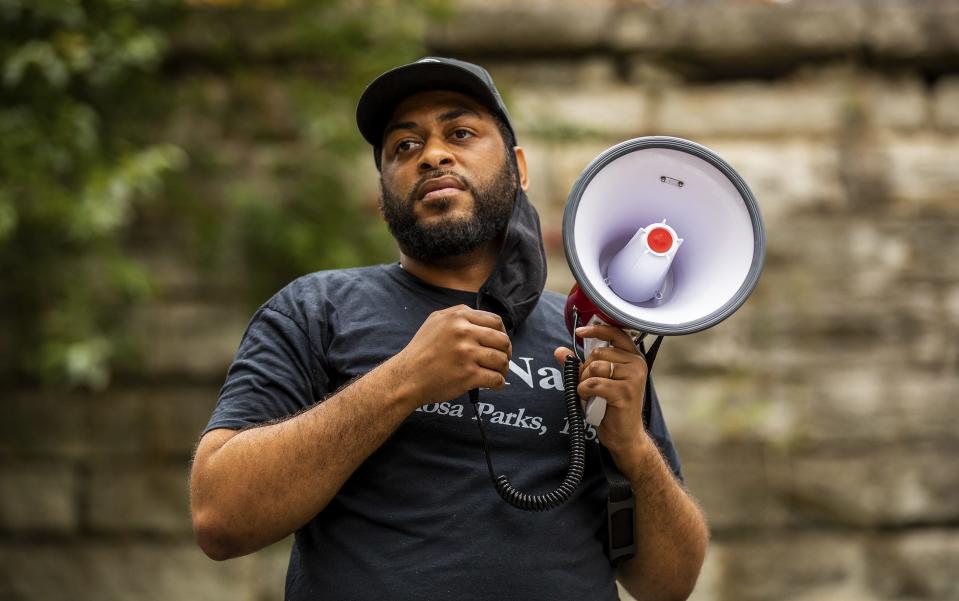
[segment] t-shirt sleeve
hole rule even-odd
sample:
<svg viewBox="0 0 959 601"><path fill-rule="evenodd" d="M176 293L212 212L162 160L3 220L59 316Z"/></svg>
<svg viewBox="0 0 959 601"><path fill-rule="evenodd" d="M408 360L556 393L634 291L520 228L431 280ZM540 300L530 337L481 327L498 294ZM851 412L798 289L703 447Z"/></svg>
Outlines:
<svg viewBox="0 0 959 601"><path fill-rule="evenodd" d="M254 315L244 334L235 358L229 369L214 412L203 433L218 428L241 429L288 417L310 406L327 395L329 380L321 366L320 358L304 325L299 323L294 317L269 306L263 306Z"/></svg>
<svg viewBox="0 0 959 601"><path fill-rule="evenodd" d="M647 400L647 431L654 441L670 469L680 482L684 481L678 454L666 425L657 394L651 380L650 384L651 398Z"/></svg>

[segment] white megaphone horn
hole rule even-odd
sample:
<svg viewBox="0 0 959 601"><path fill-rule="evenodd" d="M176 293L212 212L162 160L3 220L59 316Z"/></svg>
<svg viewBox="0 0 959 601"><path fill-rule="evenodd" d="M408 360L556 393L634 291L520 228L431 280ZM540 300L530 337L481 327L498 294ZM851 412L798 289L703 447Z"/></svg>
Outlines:
<svg viewBox="0 0 959 601"><path fill-rule="evenodd" d="M757 202L745 182L732 167L709 149L684 139L669 137L644 137L625 141L604 151L587 166L571 190L564 214L563 234L566 257L576 282L566 302L566 323L574 337L574 326L603 322L632 332L634 340L647 333L662 336L692 334L716 325L741 307L756 285L765 259L765 233ZM594 397L586 402L586 422L598 427L605 414L606 400ZM595 348L609 343L589 338L583 342L586 357Z"/></svg>

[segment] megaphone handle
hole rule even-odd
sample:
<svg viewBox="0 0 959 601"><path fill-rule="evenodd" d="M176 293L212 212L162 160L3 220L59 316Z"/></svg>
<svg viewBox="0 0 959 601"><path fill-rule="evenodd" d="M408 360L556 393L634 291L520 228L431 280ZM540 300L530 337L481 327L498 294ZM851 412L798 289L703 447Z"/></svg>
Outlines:
<svg viewBox="0 0 959 601"><path fill-rule="evenodd" d="M585 421L594 427L598 427L605 415L606 409L606 398L595 396L588 400L584 411L585 417ZM595 348L610 347L609 342L602 340L590 338L583 340L584 348L584 354L587 359ZM604 323L594 317L589 323Z"/></svg>

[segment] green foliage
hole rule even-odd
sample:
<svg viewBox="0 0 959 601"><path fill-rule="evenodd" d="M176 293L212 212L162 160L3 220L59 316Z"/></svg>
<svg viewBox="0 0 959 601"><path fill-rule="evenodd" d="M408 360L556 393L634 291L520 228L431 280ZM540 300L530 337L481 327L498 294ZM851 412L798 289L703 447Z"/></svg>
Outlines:
<svg viewBox="0 0 959 601"><path fill-rule="evenodd" d="M292 277L313 270L384 260L393 248L378 221L369 189L354 185L367 148L355 130L352 115L361 87L379 72L421 54L422 33L428 20L444 14L437 0L215 2L163 0L0 0L0 307L0 377L98 389L108 385L113 370L147 341L132 339L126 316L156 291L151 274L129 251L151 227L187 234L186 252L215 275L228 265L243 293L258 302Z"/></svg>
<svg viewBox="0 0 959 601"><path fill-rule="evenodd" d="M169 1L140 2L121 7L115 2L22 2L3 0L0 4L0 184L0 267L4 280L0 296L4 309L4 367L8 372L32 374L50 382L101 387L108 381L110 357L114 354L118 312L148 292L146 274L122 252L122 234L133 218L136 204L157 197L164 174L183 166L186 156L173 145L140 143L112 127L113 118L130 109L122 95L157 66L165 49L165 37L148 23L161 20L171 7Z"/></svg>
<svg viewBox="0 0 959 601"><path fill-rule="evenodd" d="M384 261L395 255L395 248L375 210L375 179L369 147L357 133L354 118L356 101L366 84L380 72L423 55L422 40L427 22L445 15L443 4L435 0L343 2L301 1L268 3L267 8L244 6L194 11L174 35L174 63L182 66L179 103L193 107L193 116L210 127L200 127L180 140L192 158L187 178L208 184L203 200L190 196L199 187L184 184L178 210L193 212L198 251L219 273L236 268L241 257L251 304L258 304L294 277L311 271ZM222 248L239 248L243 255L223 254ZM211 180L224 183L209 189ZM236 150L226 155L221 151L228 147Z"/></svg>

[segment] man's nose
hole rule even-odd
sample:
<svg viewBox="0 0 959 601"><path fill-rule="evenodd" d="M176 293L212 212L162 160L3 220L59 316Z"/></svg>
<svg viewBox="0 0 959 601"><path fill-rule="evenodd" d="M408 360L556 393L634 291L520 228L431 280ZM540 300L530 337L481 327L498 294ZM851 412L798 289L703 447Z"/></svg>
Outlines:
<svg viewBox="0 0 959 601"><path fill-rule="evenodd" d="M426 142L420 158L420 162L419 167L421 171L427 171L445 168L450 168L455 164L455 160L454 156L447 146L443 143L442 139L432 135Z"/></svg>

